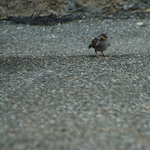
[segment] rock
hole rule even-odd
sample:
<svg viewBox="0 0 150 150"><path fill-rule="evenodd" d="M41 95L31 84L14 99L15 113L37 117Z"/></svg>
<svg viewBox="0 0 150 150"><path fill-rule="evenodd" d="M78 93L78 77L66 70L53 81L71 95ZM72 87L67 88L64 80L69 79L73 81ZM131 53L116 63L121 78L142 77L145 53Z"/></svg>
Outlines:
<svg viewBox="0 0 150 150"><path fill-rule="evenodd" d="M144 26L146 25L142 22L138 22L137 24L136 22L136 25L141 26L145 27Z"/></svg>
<svg viewBox="0 0 150 150"><path fill-rule="evenodd" d="M150 8L143 11L144 12L150 12Z"/></svg>

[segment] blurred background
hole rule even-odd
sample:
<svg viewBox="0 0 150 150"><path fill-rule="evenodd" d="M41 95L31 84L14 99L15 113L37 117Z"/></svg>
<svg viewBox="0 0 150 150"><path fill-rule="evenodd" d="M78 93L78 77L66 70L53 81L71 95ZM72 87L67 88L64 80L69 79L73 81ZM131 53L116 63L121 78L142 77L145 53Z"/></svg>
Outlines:
<svg viewBox="0 0 150 150"><path fill-rule="evenodd" d="M60 17L72 14L76 15L77 14L103 14L117 12L124 11L145 12L149 12L150 10L150 1L148 0L1 0L0 3L0 17L1 19L6 18L10 16L46 16L55 15L58 17Z"/></svg>

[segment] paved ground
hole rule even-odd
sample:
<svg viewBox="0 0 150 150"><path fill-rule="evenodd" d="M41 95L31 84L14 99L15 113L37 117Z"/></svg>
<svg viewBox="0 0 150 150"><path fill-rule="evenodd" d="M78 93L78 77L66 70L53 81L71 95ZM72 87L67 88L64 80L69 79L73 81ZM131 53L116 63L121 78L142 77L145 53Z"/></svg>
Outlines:
<svg viewBox="0 0 150 150"><path fill-rule="evenodd" d="M76 20L68 23L51 26L43 26L17 25L6 22L0 22L0 29L0 87L0 144L1 150L23 150L34 149L73 150L77 149L84 150L128 150L149 150L150 144L150 48L150 18L142 18L134 16L126 19L109 19L88 18L81 20ZM95 35L98 35L103 32L107 33L109 37L111 45L105 53L110 57L103 57L99 58L95 57L94 49L89 50L88 46ZM137 22L143 22L145 26L137 26Z"/></svg>

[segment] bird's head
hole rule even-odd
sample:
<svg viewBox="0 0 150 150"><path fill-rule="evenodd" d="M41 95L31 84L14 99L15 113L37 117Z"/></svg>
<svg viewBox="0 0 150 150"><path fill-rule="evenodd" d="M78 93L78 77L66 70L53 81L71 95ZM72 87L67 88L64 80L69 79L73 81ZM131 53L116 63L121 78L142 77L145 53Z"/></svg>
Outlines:
<svg viewBox="0 0 150 150"><path fill-rule="evenodd" d="M100 36L100 39L103 40L107 40L108 38L107 34L102 33Z"/></svg>

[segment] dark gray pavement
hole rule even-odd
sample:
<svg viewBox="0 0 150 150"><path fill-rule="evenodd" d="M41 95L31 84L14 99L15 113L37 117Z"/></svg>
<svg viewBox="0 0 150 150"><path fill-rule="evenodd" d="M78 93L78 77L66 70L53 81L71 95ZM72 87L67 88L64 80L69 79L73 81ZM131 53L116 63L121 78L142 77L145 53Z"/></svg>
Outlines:
<svg viewBox="0 0 150 150"><path fill-rule="evenodd" d="M150 150L150 18L131 17L127 19L108 19L88 18L81 20L76 20L68 23L51 26L43 26L17 25L4 22L0 23L0 106L0 144L1 150L26 150L30 149L75 150L134 150ZM105 57L97 58L93 49L88 50L88 46L94 36L103 32L108 34L111 45L105 53L110 57ZM139 22L143 22L143 26L136 25Z"/></svg>

